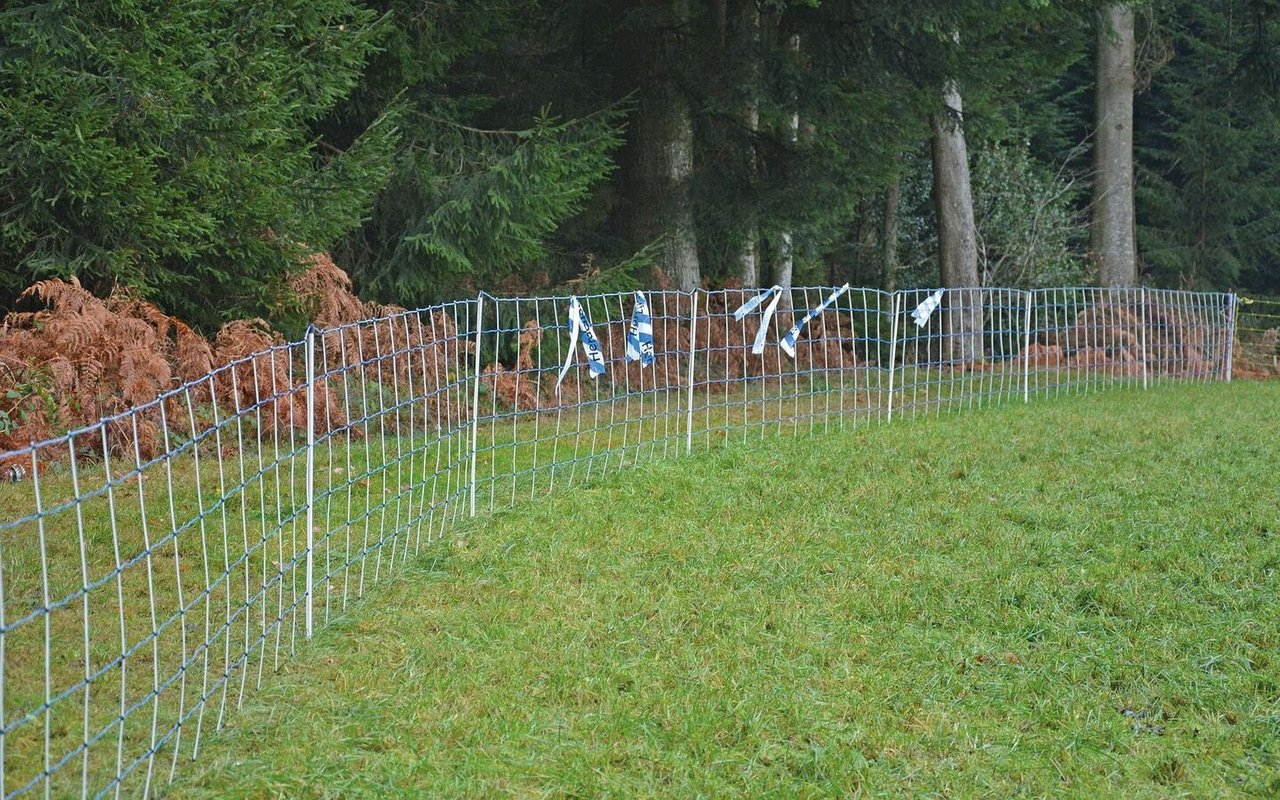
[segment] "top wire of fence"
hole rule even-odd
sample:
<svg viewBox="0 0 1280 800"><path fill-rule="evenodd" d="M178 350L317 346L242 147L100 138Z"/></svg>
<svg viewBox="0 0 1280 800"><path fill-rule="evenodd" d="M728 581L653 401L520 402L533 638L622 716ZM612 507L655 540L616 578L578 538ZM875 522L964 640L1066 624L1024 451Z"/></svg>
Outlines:
<svg viewBox="0 0 1280 800"><path fill-rule="evenodd" d="M1241 305L1230 294L1099 288L911 290L892 293L846 286L681 292L670 290L530 298L480 297L309 332L305 339L248 354L151 401L56 438L0 455L0 572L0 796L148 796L172 779L180 762L198 757L203 742L307 637L461 520L645 461L754 437L836 429L1112 387L1153 387L1169 381L1230 381L1234 368L1275 373L1278 310L1274 300Z"/></svg>

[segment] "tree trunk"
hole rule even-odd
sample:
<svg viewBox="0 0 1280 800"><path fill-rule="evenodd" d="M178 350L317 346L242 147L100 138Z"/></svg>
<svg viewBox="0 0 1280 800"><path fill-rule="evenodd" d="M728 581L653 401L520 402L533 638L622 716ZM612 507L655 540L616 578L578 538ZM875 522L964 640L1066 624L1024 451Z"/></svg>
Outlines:
<svg viewBox="0 0 1280 800"><path fill-rule="evenodd" d="M718 46L722 52L726 47L728 39L729 18L728 9L728 0L711 0L711 13Z"/></svg>
<svg viewBox="0 0 1280 800"><path fill-rule="evenodd" d="M625 226L629 238L639 247L661 238L660 266L680 290L690 291L700 286L701 279L689 186L693 170L693 124L689 103L677 83L680 41L689 20L688 0L669 0L656 30L634 32L627 48L631 69L625 71L640 78L638 104L632 118L625 172L621 181L627 201Z"/></svg>
<svg viewBox="0 0 1280 800"><path fill-rule="evenodd" d="M757 253L757 231L754 225L751 225L743 237L738 257L739 267L739 278L743 287L755 287L759 285L759 275Z"/></svg>
<svg viewBox="0 0 1280 800"><path fill-rule="evenodd" d="M746 0L736 15L736 26L737 48L747 65L746 73L750 84L750 91L754 92L758 78L759 62L759 42L760 14L755 0ZM740 246L738 258L740 281L744 287L756 287L760 283L758 253L758 231L754 218L749 221ZM759 111L757 99L751 95L744 105L743 118L745 126L752 136L759 130ZM754 179L758 166L754 141L748 140L746 155L748 172Z"/></svg>
<svg viewBox="0 0 1280 800"><path fill-rule="evenodd" d="M885 193L881 238L882 254L882 284L885 291L892 292L896 290L898 263L897 254L899 222L898 217L898 209L900 201L901 178L895 177Z"/></svg>
<svg viewBox="0 0 1280 800"><path fill-rule="evenodd" d="M689 186L693 170L693 127L688 102L682 97L676 100L673 93L672 109L664 143L666 159L665 166L668 190L665 206L666 235L663 241L663 263L678 288L683 291L692 291L701 285L700 267Z"/></svg>
<svg viewBox="0 0 1280 800"><path fill-rule="evenodd" d="M792 284L794 268L793 243L793 236L791 232L784 232L780 234L777 252L777 262L774 273L774 283L783 288L790 288Z"/></svg>
<svg viewBox="0 0 1280 800"><path fill-rule="evenodd" d="M791 288L794 270L794 238L792 232L788 231L780 234L780 239L778 249L778 261L775 271L775 283L783 288ZM789 121L788 140L793 147L798 145L800 122L800 117L798 109L793 108ZM799 59L800 43L799 34L792 34L788 41L788 48L795 59Z"/></svg>
<svg viewBox="0 0 1280 800"><path fill-rule="evenodd" d="M865 196L858 201L857 222L855 228L855 248L856 268L860 283L866 283L868 279L861 277L874 271L874 265L879 261L881 246L878 240L881 226L877 225L876 215L877 209L877 197Z"/></svg>
<svg viewBox="0 0 1280 800"><path fill-rule="evenodd" d="M969 362L982 358L981 329L982 322L981 293L978 288L976 235L966 143L963 127L962 100L956 83L948 82L943 97L946 110L935 113L932 119L933 192L937 218L941 280L948 289L944 297L945 319L944 357L950 362Z"/></svg>
<svg viewBox="0 0 1280 800"><path fill-rule="evenodd" d="M1111 287L1134 286L1137 282L1137 264L1135 233L1133 144L1134 50L1134 16L1132 6L1117 3L1099 14L1097 30L1097 76L1095 114L1096 131L1091 232L1091 249L1098 264L1101 285Z"/></svg>

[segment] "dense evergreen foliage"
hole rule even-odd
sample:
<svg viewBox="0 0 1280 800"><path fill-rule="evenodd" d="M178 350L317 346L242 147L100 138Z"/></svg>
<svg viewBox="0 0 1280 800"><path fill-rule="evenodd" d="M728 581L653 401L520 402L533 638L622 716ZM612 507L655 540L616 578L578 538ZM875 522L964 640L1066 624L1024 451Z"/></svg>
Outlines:
<svg viewBox="0 0 1280 800"><path fill-rule="evenodd" d="M1280 84L1266 73L1276 68L1280 52L1280 20L1261 16L1261 5L1204 0L1182 0L1171 13L1152 19L1151 45L1158 53L1150 90L1140 96L1137 148L1140 152L1140 249L1155 281L1197 287L1280 284L1280 158L1276 149L1280 141Z"/></svg>
<svg viewBox="0 0 1280 800"><path fill-rule="evenodd" d="M931 142L942 129L964 132L977 274L987 284L1026 285L1098 280L1088 234L1093 179L1095 55L1107 2L835 0L319 0L27 2L0 9L0 305L39 277L76 275L96 293L124 283L206 328L231 315L279 313L289 302L282 278L305 248L330 249L366 296L414 305L483 288L525 292L565 284L852 282L927 286L940 281ZM1175 0L1135 5L1134 136L1138 280L1151 284L1280 291L1280 7L1272 0Z"/></svg>
<svg viewBox="0 0 1280 800"><path fill-rule="evenodd" d="M298 245L325 247L360 221L376 189L390 176L395 126L385 118L361 131L342 151L309 132L307 125L336 106L356 86L368 57L385 34L374 12L350 0L261 0L246 2L119 0L111 3L51 2L7 4L0 16L0 280L8 298L36 278L75 275L99 293L119 282L145 289L182 317L210 324L225 314L264 311L276 301L284 272L296 263Z"/></svg>

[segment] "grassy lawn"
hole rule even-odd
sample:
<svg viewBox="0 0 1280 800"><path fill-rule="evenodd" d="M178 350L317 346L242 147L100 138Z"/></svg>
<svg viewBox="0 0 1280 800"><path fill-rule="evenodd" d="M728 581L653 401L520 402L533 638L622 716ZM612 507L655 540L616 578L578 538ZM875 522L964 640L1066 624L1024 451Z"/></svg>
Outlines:
<svg viewBox="0 0 1280 800"><path fill-rule="evenodd" d="M398 577L324 628L205 744L200 760L179 770L172 797L281 796L825 796L854 794L1147 796L1280 794L1280 621L1276 613L1280 548L1280 384L1236 384L1076 397L810 437L768 439L640 467L470 523L423 551Z"/></svg>

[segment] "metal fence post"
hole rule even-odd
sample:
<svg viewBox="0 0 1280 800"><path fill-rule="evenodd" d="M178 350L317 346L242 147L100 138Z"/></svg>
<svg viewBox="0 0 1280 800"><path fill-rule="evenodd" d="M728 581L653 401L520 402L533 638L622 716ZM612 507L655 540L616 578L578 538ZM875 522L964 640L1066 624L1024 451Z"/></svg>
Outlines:
<svg viewBox="0 0 1280 800"><path fill-rule="evenodd" d="M899 316L899 301L902 293L895 291L892 296L891 309L891 342L889 364L888 422L892 423L894 404L895 372Z"/></svg>
<svg viewBox="0 0 1280 800"><path fill-rule="evenodd" d="M697 337L698 289L691 291L692 306L691 311L691 327L689 365L689 375L687 391L686 426L686 454L690 454L692 450L693 420L693 395L695 376Z"/></svg>
<svg viewBox="0 0 1280 800"><path fill-rule="evenodd" d="M1148 355L1147 338L1148 334L1147 315L1147 292L1145 287L1141 287L1140 294L1140 322L1141 344L1142 378L1144 391L1148 389Z"/></svg>
<svg viewBox="0 0 1280 800"><path fill-rule="evenodd" d="M479 398L482 342L483 342L483 292L477 295L476 330L476 346L474 362L472 416L470 448L470 459L469 517L476 517L477 464L478 438Z"/></svg>
<svg viewBox="0 0 1280 800"><path fill-rule="evenodd" d="M306 424L306 442L305 491L306 495L305 528L306 553L305 558L305 590L304 597L305 619L305 638L311 640L313 633L314 601L313 597L314 569L315 446L316 430L315 420L316 392L315 346L316 327L310 324L305 336Z"/></svg>

